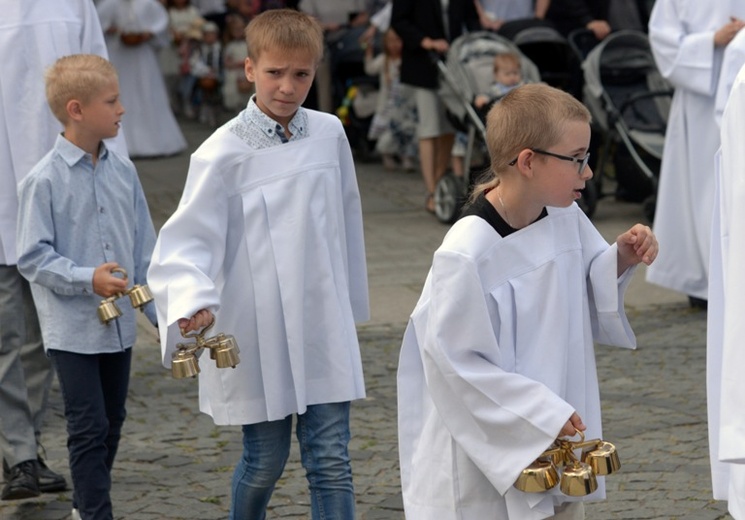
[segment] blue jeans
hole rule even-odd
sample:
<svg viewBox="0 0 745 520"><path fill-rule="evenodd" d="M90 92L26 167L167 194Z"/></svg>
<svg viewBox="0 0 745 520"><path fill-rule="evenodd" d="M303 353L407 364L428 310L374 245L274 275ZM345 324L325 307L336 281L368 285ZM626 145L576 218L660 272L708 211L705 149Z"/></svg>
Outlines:
<svg viewBox="0 0 745 520"><path fill-rule="evenodd" d="M69 461L74 490L73 497L73 507L78 508L83 520L111 520L113 516L110 496L111 480L111 471L118 448L122 428L126 415L125 405L129 383L132 349L117 353L87 355L57 350L48 350L56 370L62 393L67 424Z"/></svg>
<svg viewBox="0 0 745 520"><path fill-rule="evenodd" d="M355 506L351 467L348 448L350 438L349 421L350 402L310 405L305 413L297 416L296 434L300 447L302 464L305 469L311 497L311 512L313 520L355 520ZM243 426L243 454L235 469L232 484L232 503L230 520L265 520L267 506L277 481L283 472L290 450L292 419L291 415L284 419Z"/></svg>

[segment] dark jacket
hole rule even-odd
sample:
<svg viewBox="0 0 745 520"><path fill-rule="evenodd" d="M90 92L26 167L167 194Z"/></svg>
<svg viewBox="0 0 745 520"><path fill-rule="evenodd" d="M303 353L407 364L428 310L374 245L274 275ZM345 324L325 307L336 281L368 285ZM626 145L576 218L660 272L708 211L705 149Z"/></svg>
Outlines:
<svg viewBox="0 0 745 520"><path fill-rule="evenodd" d="M560 32L565 35L578 28L585 28L588 23L594 20L608 20L608 14L609 0L551 0L549 7L546 14L546 19L551 21Z"/></svg>
<svg viewBox="0 0 745 520"><path fill-rule="evenodd" d="M401 81L406 84L433 89L438 87L438 71L428 52L421 47L421 41L426 37L434 39L445 39L452 42L466 30L471 31L480 29L478 15L472 0L450 0L448 9L449 35L445 33L440 0L393 0L391 26L401 38L403 43L401 70Z"/></svg>

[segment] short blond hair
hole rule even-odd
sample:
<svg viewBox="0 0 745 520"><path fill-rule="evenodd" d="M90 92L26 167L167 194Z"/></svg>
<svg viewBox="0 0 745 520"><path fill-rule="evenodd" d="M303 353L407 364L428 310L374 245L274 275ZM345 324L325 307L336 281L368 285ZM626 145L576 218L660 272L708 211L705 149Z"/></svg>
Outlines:
<svg viewBox="0 0 745 520"><path fill-rule="evenodd" d="M115 67L107 60L97 55L89 54L76 54L59 58L45 73L45 84L47 101L54 116L65 125L68 118L66 106L69 101L74 99L86 104L96 94L113 80L117 80L118 76Z"/></svg>
<svg viewBox="0 0 745 520"><path fill-rule="evenodd" d="M505 171L522 150L530 148L547 149L559 142L566 122L578 122L590 123L591 115L588 109L579 101L568 93L544 84L528 84L513 89L491 108L487 116L486 127L486 143L490 158L491 167L474 189L472 200L482 192L497 185L501 174Z"/></svg>
<svg viewBox="0 0 745 520"><path fill-rule="evenodd" d="M254 61L258 59L262 52L269 50L291 53L300 51L307 52L318 63L323 58L324 46L323 30L318 22L312 17L304 13L290 9L272 9L262 13L251 20L245 29L246 43L248 47L248 56Z"/></svg>

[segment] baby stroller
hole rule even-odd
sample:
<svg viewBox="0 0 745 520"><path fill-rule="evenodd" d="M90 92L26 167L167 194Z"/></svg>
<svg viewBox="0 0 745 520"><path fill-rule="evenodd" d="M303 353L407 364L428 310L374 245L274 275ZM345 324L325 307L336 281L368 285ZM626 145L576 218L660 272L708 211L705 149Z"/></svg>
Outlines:
<svg viewBox="0 0 745 520"><path fill-rule="evenodd" d="M528 57L538 68L542 81L548 84L577 96L580 90L580 85L577 79L576 72L579 68L578 60L567 39L551 26L540 20L531 21L531 23L519 25L515 22L509 22L504 25L515 24L516 33L510 37L524 55Z"/></svg>
<svg viewBox="0 0 745 520"><path fill-rule="evenodd" d="M602 183L608 160L613 160L616 181L626 200L642 202L645 216L651 221L654 215L657 185L667 122L673 89L660 74L655 64L647 36L639 31L619 31L610 35L592 48L587 54L582 66L584 75L583 101L592 114L595 126L602 132L602 144L591 189L596 193L586 193L587 215L592 215L596 201L603 196Z"/></svg>
<svg viewBox="0 0 745 520"><path fill-rule="evenodd" d="M440 89L439 94L444 103L450 120L457 130L466 133L468 137L464 162L466 166L463 179L448 172L439 181L434 192L435 215L442 222L448 224L453 223L457 218L470 190L472 178L471 167L475 146L485 144L485 124L471 103L476 94L486 92L493 81L493 64L494 56L501 53L510 52L520 56L523 83L540 82L540 75L535 64L525 56L515 44L506 38L490 32L472 32L464 35L453 41L444 61L437 58L440 80ZM488 163L476 169L483 171L488 168Z"/></svg>

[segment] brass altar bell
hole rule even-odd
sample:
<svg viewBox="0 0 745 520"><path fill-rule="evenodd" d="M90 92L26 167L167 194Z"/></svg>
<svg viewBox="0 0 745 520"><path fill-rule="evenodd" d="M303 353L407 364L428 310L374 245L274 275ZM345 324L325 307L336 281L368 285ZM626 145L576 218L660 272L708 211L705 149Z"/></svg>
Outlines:
<svg viewBox="0 0 745 520"><path fill-rule="evenodd" d="M181 335L186 338L195 338L195 343L180 343L176 345L176 350L172 355L172 376L177 379L196 376L200 371L197 357L197 353L200 349L207 348L210 352L210 358L215 361L217 368L235 367L240 361L238 354L239 350L236 340L233 336L220 333L210 338L204 338L205 333L214 326L214 321L198 332L185 334L182 330Z"/></svg>
<svg viewBox="0 0 745 520"><path fill-rule="evenodd" d="M518 489L525 492L545 492L560 484L561 493L571 496L585 496L597 490L597 475L604 476L610 474L620 469L620 460L614 446L610 443L598 439L585 441L583 432L577 431L581 438L580 442L573 442L558 438L551 447L542 453L540 457L524 470L513 485ZM574 451L582 449L581 459L577 458ZM563 465L560 478L558 467Z"/></svg>
<svg viewBox="0 0 745 520"><path fill-rule="evenodd" d="M121 311L114 301L126 295L129 296L132 307L144 312L144 305L153 300L152 294L147 285L143 286L136 284L134 286L123 293L118 293L102 301L97 310L98 317L102 324L106 324L122 315ZM128 278L126 270L120 267L112 269L112 273L117 272L122 274L125 281Z"/></svg>

